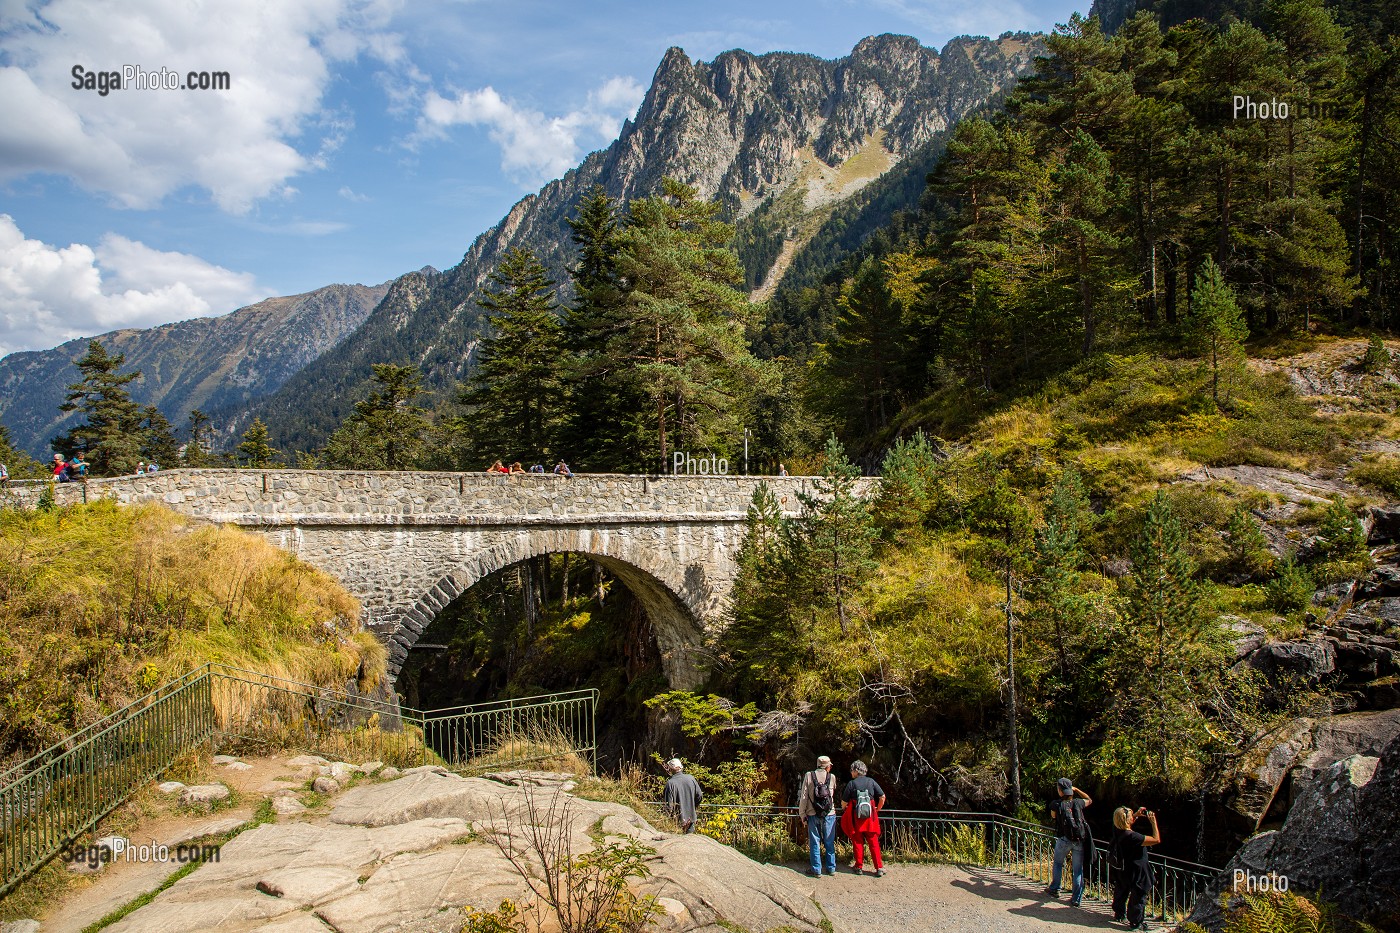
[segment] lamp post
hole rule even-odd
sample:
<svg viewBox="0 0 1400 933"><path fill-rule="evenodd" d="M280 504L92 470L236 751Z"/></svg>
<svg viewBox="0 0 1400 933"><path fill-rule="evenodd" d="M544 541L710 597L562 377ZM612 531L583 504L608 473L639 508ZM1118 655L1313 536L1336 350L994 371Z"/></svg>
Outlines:
<svg viewBox="0 0 1400 933"><path fill-rule="evenodd" d="M749 475L749 441L751 434L751 430L746 427L744 429L744 475Z"/></svg>

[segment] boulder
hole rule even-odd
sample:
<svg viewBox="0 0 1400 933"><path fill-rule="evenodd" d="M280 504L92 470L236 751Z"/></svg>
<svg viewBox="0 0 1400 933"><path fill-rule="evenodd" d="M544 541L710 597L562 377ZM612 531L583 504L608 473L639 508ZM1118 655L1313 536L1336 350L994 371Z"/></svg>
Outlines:
<svg viewBox="0 0 1400 933"><path fill-rule="evenodd" d="M271 805L274 812L279 815L293 815L306 812L307 808L294 796L277 796L272 799Z"/></svg>
<svg viewBox="0 0 1400 933"><path fill-rule="evenodd" d="M379 771L378 777L387 780L395 779L401 776L402 772L397 768L392 766L388 766Z"/></svg>
<svg viewBox="0 0 1400 933"><path fill-rule="evenodd" d="M1315 684L1334 671L1336 666L1335 642L1325 639L1277 642L1266 644L1250 652L1239 662L1258 671L1275 684Z"/></svg>
<svg viewBox="0 0 1400 933"><path fill-rule="evenodd" d="M329 763L326 759L319 756L309 755L302 755L291 758L287 761L287 765L293 768L316 767L326 765Z"/></svg>
<svg viewBox="0 0 1400 933"><path fill-rule="evenodd" d="M1257 745L1255 754L1246 756L1234 782L1234 795L1228 807L1246 820L1249 829L1256 830L1271 813L1277 817L1290 812L1295 800L1317 775L1339 760L1356 755L1376 756L1400 735L1400 709L1377 712L1352 713L1319 719L1307 717L1296 719L1272 733Z"/></svg>
<svg viewBox="0 0 1400 933"><path fill-rule="evenodd" d="M239 760L234 756L224 755L214 755L211 760L214 765L219 766L233 764Z"/></svg>
<svg viewBox="0 0 1400 933"><path fill-rule="evenodd" d="M283 899L287 903L300 908L313 907L335 898L356 891L359 886L357 872L338 868L317 866L291 866L270 871L257 881L255 888L266 894Z"/></svg>
<svg viewBox="0 0 1400 933"><path fill-rule="evenodd" d="M174 781L167 781L157 784L157 790L163 794L170 794L177 793L184 790L186 785L180 782Z"/></svg>
<svg viewBox="0 0 1400 933"><path fill-rule="evenodd" d="M343 762L335 762L318 768L318 773L332 778L339 784L345 784L358 773L358 769L353 766Z"/></svg>
<svg viewBox="0 0 1400 933"><path fill-rule="evenodd" d="M384 763L378 760L365 762L357 766L356 770L363 774L371 775L383 767Z"/></svg>
<svg viewBox="0 0 1400 933"><path fill-rule="evenodd" d="M1400 808L1379 815L1386 827L1377 826L1376 811L1366 805L1365 790L1376 775L1380 758L1356 755L1331 764L1299 798L1280 830L1261 833L1248 840L1205 894L1197 897L1191 921L1215 931L1223 928L1220 894L1234 891L1238 878L1286 877L1289 890L1299 893L1325 891L1328 899L1351 911L1363 905L1355 898L1366 885L1371 869L1358 857L1366 839L1394 833ZM1390 890L1394 896L1400 872L1393 863L1388 868ZM1390 765L1400 765L1400 743L1392 743L1396 753Z"/></svg>
<svg viewBox="0 0 1400 933"><path fill-rule="evenodd" d="M1383 564L1374 568L1362 583L1357 592L1357 598L1362 601L1400 596L1400 567L1392 564Z"/></svg>
<svg viewBox="0 0 1400 933"><path fill-rule="evenodd" d="M1228 637L1233 639L1235 660L1239 661L1267 643L1268 637L1266 630L1260 625L1238 616L1224 614L1221 618Z"/></svg>
<svg viewBox="0 0 1400 933"><path fill-rule="evenodd" d="M0 933L39 933L40 927L39 921L31 919L23 919L0 923Z"/></svg>
<svg viewBox="0 0 1400 933"><path fill-rule="evenodd" d="M215 784L187 786L181 792L179 801L182 805L191 806L202 806L226 799L231 795L228 787L222 784Z"/></svg>
<svg viewBox="0 0 1400 933"><path fill-rule="evenodd" d="M312 788L315 792L323 794L336 794L340 789L340 782L329 776L320 776L313 781Z"/></svg>
<svg viewBox="0 0 1400 933"><path fill-rule="evenodd" d="M1400 505L1388 504L1383 506L1372 507L1369 512L1371 528L1369 540L1371 544L1376 545L1400 541Z"/></svg>

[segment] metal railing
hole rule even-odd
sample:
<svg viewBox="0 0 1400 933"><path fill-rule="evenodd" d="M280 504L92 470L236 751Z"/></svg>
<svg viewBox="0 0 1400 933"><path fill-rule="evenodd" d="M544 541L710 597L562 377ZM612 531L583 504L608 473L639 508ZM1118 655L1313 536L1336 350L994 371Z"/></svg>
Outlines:
<svg viewBox="0 0 1400 933"><path fill-rule="evenodd" d="M584 690L424 712L399 707L394 701L356 695L217 664L205 664L0 774L0 895L4 895L186 754L211 741L215 748L251 754L276 748L299 748L339 760L387 760L407 764L440 764L451 770L468 772L519 766L570 753L584 758L596 774L596 690Z"/></svg>
<svg viewBox="0 0 1400 933"><path fill-rule="evenodd" d="M999 814L885 809L880 812L880 850L895 860L917 861L932 860L973 864L999 869L1047 886L1051 879L1055 842L1054 833L1039 825ZM808 832L795 807L767 806L702 805L702 830L744 850L747 840L756 836L761 846L771 848L774 829L805 853ZM1148 915L1164 921L1184 919L1220 873L1218 868L1148 852L1154 883L1148 902ZM1095 857L1085 872L1085 895L1111 901L1113 885L1106 844L1095 839Z"/></svg>
<svg viewBox="0 0 1400 933"><path fill-rule="evenodd" d="M595 714L599 693L595 688L564 693L507 700L437 710L422 714L419 721L425 746L432 749L448 767L460 770L478 770L471 762L484 761L494 767L503 763L524 764L552 757L552 749L568 748L581 755L585 755L596 772L596 725Z"/></svg>

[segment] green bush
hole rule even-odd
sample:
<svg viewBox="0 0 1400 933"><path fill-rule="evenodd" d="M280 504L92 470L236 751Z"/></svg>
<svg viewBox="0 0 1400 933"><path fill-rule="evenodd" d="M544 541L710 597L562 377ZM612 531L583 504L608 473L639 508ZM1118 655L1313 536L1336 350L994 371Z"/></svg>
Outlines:
<svg viewBox="0 0 1400 933"><path fill-rule="evenodd" d="M1301 610L1309 605L1315 586L1309 572L1290 557L1281 563L1275 576L1266 586L1266 593L1269 606L1276 611L1285 614Z"/></svg>

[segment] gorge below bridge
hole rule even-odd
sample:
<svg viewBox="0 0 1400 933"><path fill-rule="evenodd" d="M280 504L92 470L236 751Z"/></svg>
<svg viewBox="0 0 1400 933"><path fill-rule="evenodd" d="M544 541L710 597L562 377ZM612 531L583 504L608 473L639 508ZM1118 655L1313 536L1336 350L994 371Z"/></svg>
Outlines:
<svg viewBox="0 0 1400 933"><path fill-rule="evenodd" d="M703 677L702 648L706 635L722 625L747 527L747 512L754 490L766 482L787 514L797 514L800 492L814 490L811 477L580 475L321 471L225 469L183 470L54 486L59 505L102 497L124 504L158 502L187 515L260 533L307 563L332 575L362 602L362 624L387 644L389 675L396 679L413 645L439 612L473 584L494 572L543 554L574 553L587 556L611 572L635 594L651 620L666 677L675 688L694 688ZM16 489L23 500L38 500L38 485ZM861 479L859 489L868 494L875 481Z"/></svg>

